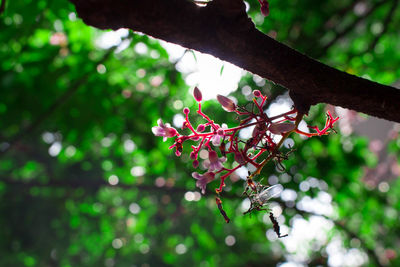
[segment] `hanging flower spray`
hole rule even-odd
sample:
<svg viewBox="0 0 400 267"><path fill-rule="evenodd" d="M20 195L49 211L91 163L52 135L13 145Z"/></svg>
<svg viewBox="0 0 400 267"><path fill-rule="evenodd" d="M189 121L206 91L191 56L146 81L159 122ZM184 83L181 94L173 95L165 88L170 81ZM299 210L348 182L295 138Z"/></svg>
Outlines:
<svg viewBox="0 0 400 267"><path fill-rule="evenodd" d="M282 161L287 159L289 153L280 152L281 146L291 133L296 133L309 137L326 135L332 130L333 124L340 118L334 118L328 110L324 128L320 129L316 126L308 126L316 132L309 133L301 131L298 127L304 115L293 108L287 112L271 117L264 112L264 107L267 102L267 97L258 90L253 90L252 108L248 109L244 106L236 105L230 98L220 95L216 96L224 111L236 113L239 119L239 124L235 127L229 128L218 124L202 111L202 92L195 86L193 95L198 104L197 114L203 118L204 122L196 127L192 124L189 118L190 111L187 107L183 109L185 119L182 128L188 128L191 132L186 135L180 133L168 124L164 124L160 118L157 125L151 129L156 136L162 136L165 140L169 138L175 138L174 144L169 149L175 149L175 155L180 156L183 150L183 145L188 141L196 142L197 145L191 145L190 158L195 169L199 167L199 152L204 149L208 151L208 158L204 160L203 165L207 170L203 173L193 172L192 176L196 181L196 186L200 188L204 195L207 185L219 177L220 183L215 192L219 195L225 185L225 180L238 169L249 164L254 166L255 171L249 174L246 181L247 185L243 194L247 196L252 204L246 213L256 210L262 210L266 202L272 195L270 190L254 179L268 162L273 161L279 169L283 169ZM254 127L251 137L245 141L238 136L239 131L249 127ZM216 202L219 209L225 220L229 223L229 219L222 207L222 202L218 196ZM230 168L225 165L228 155L232 155L237 166ZM274 229L279 229L275 219L274 222ZM280 138L274 138L277 134Z"/></svg>

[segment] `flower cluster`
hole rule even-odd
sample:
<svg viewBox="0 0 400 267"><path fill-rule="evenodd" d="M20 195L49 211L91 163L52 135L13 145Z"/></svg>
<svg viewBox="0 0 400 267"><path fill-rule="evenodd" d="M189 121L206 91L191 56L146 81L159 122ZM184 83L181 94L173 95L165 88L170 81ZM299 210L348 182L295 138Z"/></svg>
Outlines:
<svg viewBox="0 0 400 267"><path fill-rule="evenodd" d="M197 114L203 118L205 122L194 127L189 118L190 111L187 107L183 109L185 120L181 129L189 129L190 133L186 135L180 133L168 124L164 124L160 118L157 125L151 129L156 136L162 136L165 140L169 138L175 138L174 144L169 149L175 148L176 155L180 156L183 150L183 145L190 140L197 145L191 145L190 159L194 168L199 168L199 154L201 150L206 150L209 154L201 165L206 169L204 173L198 172L192 172L193 178L197 180L196 185L205 194L207 184L213 181L219 174L220 184L215 192L220 193L225 184L224 180L241 167L249 164L255 166L255 171L249 174L247 181L248 187L257 194L258 190L252 179L255 175L259 174L264 165L270 161L275 161L278 167L282 166L281 162L288 156L279 150L285 139L293 132L309 137L325 135L329 133L338 118L334 118L328 111L325 127L321 130L315 126L308 126L316 132L310 133L299 130L298 126L304 115L294 109L276 116L269 117L263 110L268 98L258 90L253 91L252 108L248 109L244 106L240 106L227 97L218 94L217 99L225 111L236 113L239 119L239 126L229 128L225 125L221 126L202 112L202 92L195 86L193 95L198 104ZM243 140L238 137L239 130L254 126L251 137L247 140ZM229 168L223 165L227 161L227 157L231 157L236 162L235 167Z"/></svg>

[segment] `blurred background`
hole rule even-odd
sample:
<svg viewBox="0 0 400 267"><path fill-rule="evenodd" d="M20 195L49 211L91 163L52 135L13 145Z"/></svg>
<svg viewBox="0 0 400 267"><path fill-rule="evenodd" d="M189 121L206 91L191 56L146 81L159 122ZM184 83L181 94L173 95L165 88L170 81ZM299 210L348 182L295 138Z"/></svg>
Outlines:
<svg viewBox="0 0 400 267"><path fill-rule="evenodd" d="M223 205L232 222L226 225L216 206L214 190L219 184L218 180L209 184L207 194L201 195L191 175L193 170L187 153L178 158L169 148L173 140L165 142L152 134L151 129L160 117L178 128L182 125L182 107L189 106L194 112L195 102L190 92L197 84L207 100L203 108L218 123L235 124L235 116L223 111L215 98L216 94L230 95L243 104L250 99L252 90L258 89L270 97L269 113L278 113L292 106L286 90L260 77L209 56L123 29L116 31L101 31L87 26L78 18L73 5L65 0L9 0L0 19L0 266L297 266L400 266L400 226L400 169L398 157L400 153L399 125L340 108L322 105L313 106L306 120L309 125L323 126L327 108L341 117L336 127L338 133L305 140L293 134L289 142L296 150L284 164L287 171L281 172L271 163L262 172L263 182L271 185L279 183L285 188L280 197L272 200L269 205L281 225L281 233L290 235L278 240L266 211L243 216L249 204L241 195L245 184L246 170L241 170L231 177L222 195ZM397 0L388 1L366 0L354 1L344 0L314 1L310 0L270 1L270 15L265 18L260 14L258 1L247 1L248 12L259 29L270 36L312 57L346 72L389 85L399 85L400 77L400 11Z"/></svg>

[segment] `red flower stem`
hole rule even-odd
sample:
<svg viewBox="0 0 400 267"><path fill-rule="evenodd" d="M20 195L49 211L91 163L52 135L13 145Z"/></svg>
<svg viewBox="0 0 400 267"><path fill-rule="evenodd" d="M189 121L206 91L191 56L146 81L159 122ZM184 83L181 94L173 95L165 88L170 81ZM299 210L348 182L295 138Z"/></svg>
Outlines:
<svg viewBox="0 0 400 267"><path fill-rule="evenodd" d="M195 131L190 122L188 116L188 114L186 114L186 118L185 118L187 125L187 126L195 135L196 136L198 135L196 131Z"/></svg>
<svg viewBox="0 0 400 267"><path fill-rule="evenodd" d="M273 158L275 157L280 147L288 136L293 132L296 131L298 126L302 119L304 115L305 114L297 113L295 125L295 129L285 133L282 137L282 138L279 142L275 147L272 153L258 165L260 166L247 178L251 179L256 175L258 175L261 171L264 166Z"/></svg>
<svg viewBox="0 0 400 267"><path fill-rule="evenodd" d="M217 128L214 123L207 115L202 112L201 107L201 103L199 103L199 110L198 108L197 113L207 120L214 129L215 130L217 130Z"/></svg>
<svg viewBox="0 0 400 267"><path fill-rule="evenodd" d="M295 109L292 110L287 112L273 117L270 117L269 120L272 121L281 117L293 114L297 112L297 110Z"/></svg>
<svg viewBox="0 0 400 267"><path fill-rule="evenodd" d="M221 192L223 187L225 186L224 181L228 176L234 172L234 171L243 166L242 164L240 165L239 165L232 169L228 171L229 172L220 177L221 181L219 188L216 189L216 192L219 193Z"/></svg>
<svg viewBox="0 0 400 267"><path fill-rule="evenodd" d="M295 132L302 135L309 137L318 136L318 133L307 133L297 129L296 128Z"/></svg>
<svg viewBox="0 0 400 267"><path fill-rule="evenodd" d="M262 113L263 115L263 109L262 108L258 103L256 99L257 98L253 98L253 101L256 105L261 115Z"/></svg>
<svg viewBox="0 0 400 267"><path fill-rule="evenodd" d="M235 112L239 115L248 115L252 113L249 112L240 112L239 110L235 110Z"/></svg>
<svg viewBox="0 0 400 267"><path fill-rule="evenodd" d="M243 125L236 127L228 129L225 130L225 132L235 131L245 128L255 125L267 122L268 121L262 120L260 121L259 121L251 123L244 125Z"/></svg>
<svg viewBox="0 0 400 267"><path fill-rule="evenodd" d="M266 101L268 97L266 96L261 96L263 100L262 101L260 105L262 109L263 105L264 107L265 101Z"/></svg>
<svg viewBox="0 0 400 267"><path fill-rule="evenodd" d="M196 155L196 160L197 158L197 154L200 150L204 142L205 138L206 137L203 137L198 147L197 146Z"/></svg>

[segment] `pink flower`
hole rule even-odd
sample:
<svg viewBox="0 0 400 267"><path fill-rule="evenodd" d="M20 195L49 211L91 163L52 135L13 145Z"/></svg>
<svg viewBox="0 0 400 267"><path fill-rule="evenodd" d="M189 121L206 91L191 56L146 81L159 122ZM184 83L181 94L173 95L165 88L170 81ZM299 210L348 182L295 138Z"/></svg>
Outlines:
<svg viewBox="0 0 400 267"><path fill-rule="evenodd" d="M211 137L211 141L214 146L219 146L221 143L221 138L224 137L224 131L221 127L220 129L218 129L216 133Z"/></svg>
<svg viewBox="0 0 400 267"><path fill-rule="evenodd" d="M214 124L218 127L218 129L214 135L210 138L210 140L214 146L220 146L221 144L221 137L222 139L225 135L225 131L227 128L226 124L225 126L224 124L221 128L218 124Z"/></svg>
<svg viewBox="0 0 400 267"><path fill-rule="evenodd" d="M155 136L164 136L163 141L166 141L167 139L167 138L176 136L178 133L175 128L171 127L170 128L170 124L164 124L161 118L157 121L158 125L159 126L156 126L152 127L152 131Z"/></svg>
<svg viewBox="0 0 400 267"><path fill-rule="evenodd" d="M206 185L215 179L215 173L211 172L207 172L202 175L196 172L193 172L192 175L193 178L197 179L196 186L200 188L203 195L204 193L205 195Z"/></svg>
<svg viewBox="0 0 400 267"><path fill-rule="evenodd" d="M222 162L223 164L226 160L226 158L218 158L218 153L212 150L210 151L208 156L209 162L207 160L204 164L207 169L211 172L214 171L218 171L222 169L223 167Z"/></svg>
<svg viewBox="0 0 400 267"><path fill-rule="evenodd" d="M226 111L231 112L235 111L236 107L236 104L230 99L226 97L221 95L217 95L217 99L218 101Z"/></svg>

